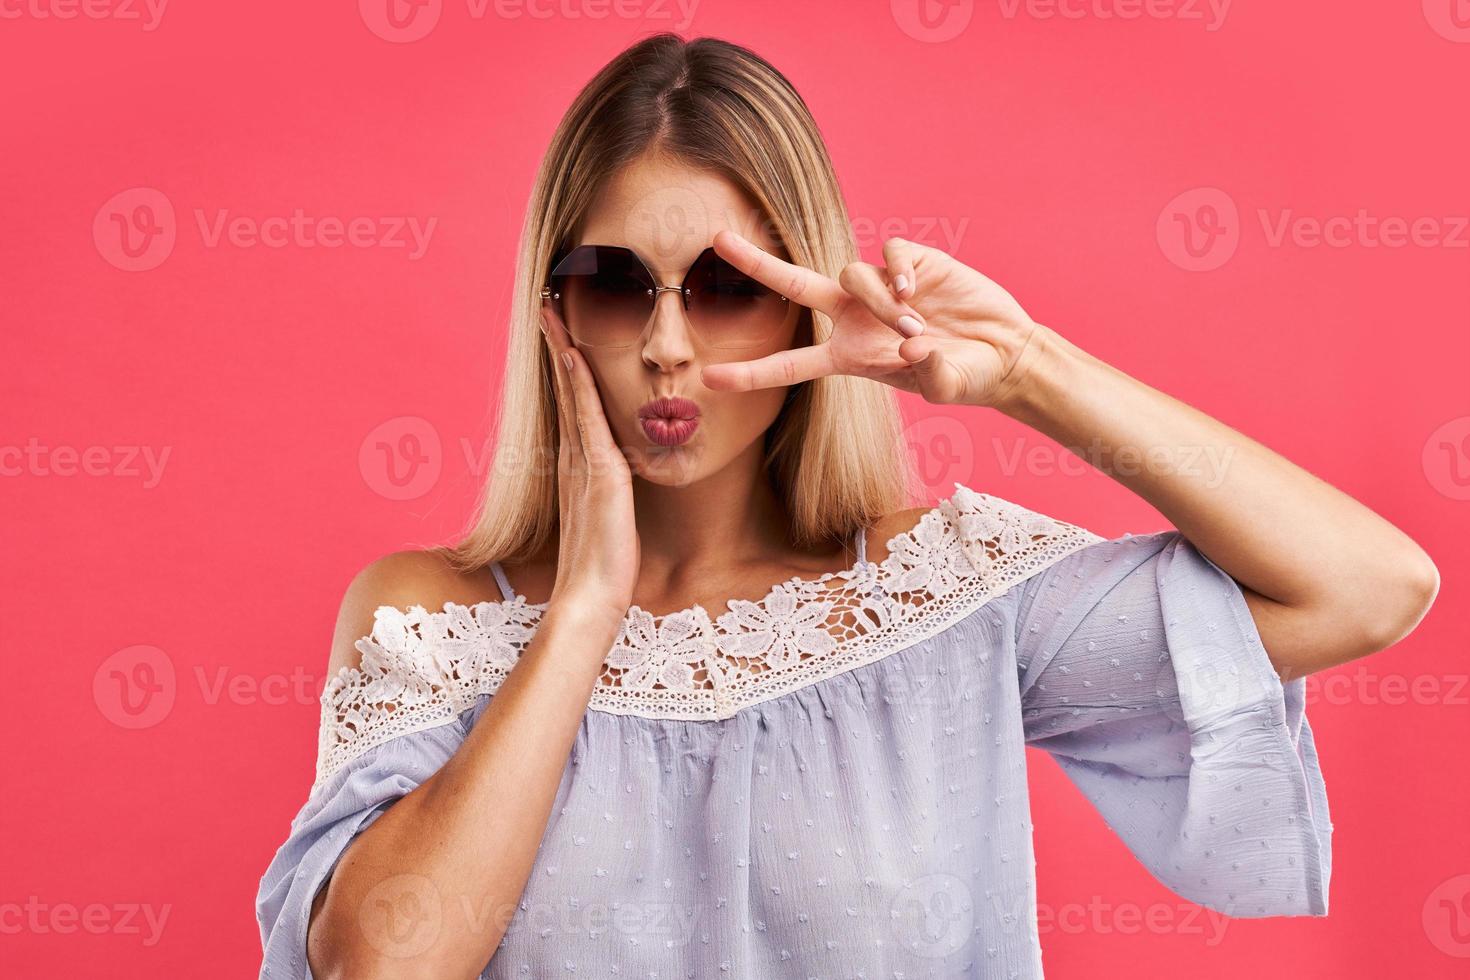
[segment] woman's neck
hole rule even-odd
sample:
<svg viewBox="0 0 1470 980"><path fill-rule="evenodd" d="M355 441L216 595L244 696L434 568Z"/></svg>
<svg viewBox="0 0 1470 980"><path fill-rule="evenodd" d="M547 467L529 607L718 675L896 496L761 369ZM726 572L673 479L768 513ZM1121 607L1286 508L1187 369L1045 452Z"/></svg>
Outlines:
<svg viewBox="0 0 1470 980"><path fill-rule="evenodd" d="M634 506L640 542L641 579L663 582L695 577L711 569L772 561L797 556L791 545L791 520L783 503L763 472L739 472L734 465L692 484L677 487L657 484L634 477Z"/></svg>

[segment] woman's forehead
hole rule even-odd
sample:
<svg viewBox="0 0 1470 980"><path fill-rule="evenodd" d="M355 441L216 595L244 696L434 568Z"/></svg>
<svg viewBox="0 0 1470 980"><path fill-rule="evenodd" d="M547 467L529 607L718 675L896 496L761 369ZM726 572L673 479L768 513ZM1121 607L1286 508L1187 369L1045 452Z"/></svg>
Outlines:
<svg viewBox="0 0 1470 980"><path fill-rule="evenodd" d="M751 196L724 175L662 160L646 159L627 166L609 180L581 221L581 232L572 244L619 245L633 249L656 272L686 269L704 249L711 246L716 232L727 227L775 255L786 256L774 225Z"/></svg>

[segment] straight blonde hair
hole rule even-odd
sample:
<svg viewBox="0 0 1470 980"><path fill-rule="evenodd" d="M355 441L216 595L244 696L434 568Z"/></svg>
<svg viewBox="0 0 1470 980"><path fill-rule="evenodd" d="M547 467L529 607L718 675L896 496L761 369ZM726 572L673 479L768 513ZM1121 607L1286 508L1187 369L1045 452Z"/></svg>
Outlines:
<svg viewBox="0 0 1470 980"><path fill-rule="evenodd" d="M646 153L657 152L729 179L755 199L794 262L835 279L845 265L860 258L842 195L820 132L805 103L787 79L764 59L735 43L708 37L689 40L667 32L646 37L617 55L578 94L556 129L535 180L522 231L516 268L494 460L475 514L458 544L436 548L460 571L476 571L495 561L523 562L549 545L559 523L557 480L558 429L550 357L539 326L542 287L556 251L576 228L608 177ZM911 479L896 391L887 384L851 376L828 376L797 384L765 435L765 468L792 521L791 539L798 548L842 540L908 504ZM831 335L826 314L804 309L799 332L819 343Z"/></svg>

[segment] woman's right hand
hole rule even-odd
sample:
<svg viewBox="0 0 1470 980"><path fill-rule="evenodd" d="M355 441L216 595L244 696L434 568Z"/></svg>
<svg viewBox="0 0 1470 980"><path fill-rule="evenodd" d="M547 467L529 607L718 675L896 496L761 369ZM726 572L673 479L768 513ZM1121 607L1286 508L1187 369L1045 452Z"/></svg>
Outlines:
<svg viewBox="0 0 1470 980"><path fill-rule="evenodd" d="M579 612L606 613L620 624L631 602L641 559L633 502L631 469L612 436L592 371L549 303L542 302L541 326L551 353L558 410L559 449L558 456L559 552L550 608L557 608L558 599L567 599Z"/></svg>

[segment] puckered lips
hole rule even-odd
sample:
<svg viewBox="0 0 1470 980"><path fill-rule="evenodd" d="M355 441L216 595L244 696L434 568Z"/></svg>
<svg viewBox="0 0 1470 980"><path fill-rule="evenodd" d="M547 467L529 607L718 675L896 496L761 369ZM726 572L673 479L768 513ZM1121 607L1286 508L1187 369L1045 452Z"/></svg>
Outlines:
<svg viewBox="0 0 1470 980"><path fill-rule="evenodd" d="M693 400L675 396L661 396L644 404L638 411L639 422L645 434L653 443L663 446L674 446L682 444L692 437L699 424L700 408Z"/></svg>

